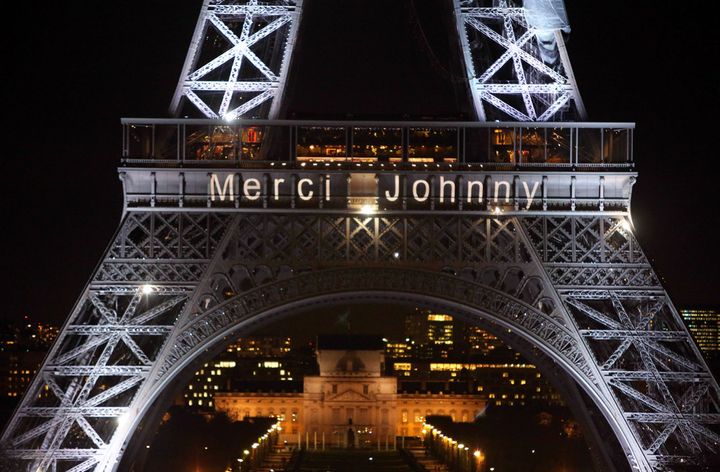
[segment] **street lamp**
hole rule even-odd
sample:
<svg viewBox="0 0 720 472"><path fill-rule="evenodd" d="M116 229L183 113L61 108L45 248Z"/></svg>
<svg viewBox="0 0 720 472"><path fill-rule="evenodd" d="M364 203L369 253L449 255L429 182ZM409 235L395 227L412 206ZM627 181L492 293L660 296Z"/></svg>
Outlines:
<svg viewBox="0 0 720 472"><path fill-rule="evenodd" d="M485 460L485 457L482 451L478 449L476 449L473 453L474 458L475 456L476 470L479 472L483 471L483 464Z"/></svg>

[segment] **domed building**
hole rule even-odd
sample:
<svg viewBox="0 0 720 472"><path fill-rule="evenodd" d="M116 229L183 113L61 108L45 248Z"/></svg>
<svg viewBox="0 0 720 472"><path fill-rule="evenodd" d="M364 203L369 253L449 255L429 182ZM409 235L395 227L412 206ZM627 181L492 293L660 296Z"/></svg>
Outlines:
<svg viewBox="0 0 720 472"><path fill-rule="evenodd" d="M399 393L397 377L384 375L385 345L381 337L355 335L337 336L318 336L316 355L320 375L304 377L303 393L265 393L221 392L215 393L215 410L227 413L230 418L237 420L257 416L273 416L282 419L283 439L289 442L306 441L313 445L354 447L391 441L397 436L419 436L424 418L431 415L447 415L460 422L470 422L485 408L486 400L478 395L453 394Z"/></svg>

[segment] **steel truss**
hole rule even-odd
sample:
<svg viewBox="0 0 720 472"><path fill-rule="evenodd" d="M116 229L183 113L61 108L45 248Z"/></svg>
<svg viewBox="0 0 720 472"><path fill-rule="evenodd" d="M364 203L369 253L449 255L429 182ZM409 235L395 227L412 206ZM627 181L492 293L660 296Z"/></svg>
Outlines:
<svg viewBox="0 0 720 472"><path fill-rule="evenodd" d="M468 79L476 113L479 120L508 119L520 121L555 121L562 116L585 119L585 111L565 48L562 33L559 29L542 32L528 21L528 9L513 5L521 3L502 0L495 2L493 7L479 7L477 0L454 0L455 16ZM553 61L542 55L541 34L549 35L550 47L557 50L557 57Z"/></svg>
<svg viewBox="0 0 720 472"><path fill-rule="evenodd" d="M111 246L1 439L7 454L32 471L113 471L139 420L173 377L199 355L240 327L247 328L267 315L276 318L320 299L344 300L354 297L430 303L472 316L481 316L522 336L557 361L587 392L615 430L631 462L639 470L661 470L717 449L720 391L623 218L603 216L530 217L426 214L406 216L313 215L291 210L260 213L226 212L141 211L128 212Z"/></svg>
<svg viewBox="0 0 720 472"><path fill-rule="evenodd" d="M276 0L260 2L256 0L205 0L171 107L172 114L179 114L182 98L187 99L205 117L231 120L248 116L277 118L287 78L302 12L302 0ZM455 17L469 85L479 120L504 119L523 121L554 121L560 118L585 118L585 113L560 30L542 31L528 21L528 9L503 0L493 7L479 7L475 0L454 0ZM557 50L557 57L550 61L541 51L548 46ZM259 108L267 102L271 103L269 108Z"/></svg>
<svg viewBox="0 0 720 472"><path fill-rule="evenodd" d="M205 0L200 15L171 107L171 113L179 115L182 98L188 99L206 118L221 118L231 120L241 117L252 116L277 119L302 12L302 0L241 1L225 0ZM269 101L270 107L260 108Z"/></svg>

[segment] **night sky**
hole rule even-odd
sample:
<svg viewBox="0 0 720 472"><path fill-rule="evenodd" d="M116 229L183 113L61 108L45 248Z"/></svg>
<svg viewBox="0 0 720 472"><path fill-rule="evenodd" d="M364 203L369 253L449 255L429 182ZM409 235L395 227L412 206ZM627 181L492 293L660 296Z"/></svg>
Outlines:
<svg viewBox="0 0 720 472"><path fill-rule="evenodd" d="M202 1L119 1L105 2L31 2L22 5L17 16L6 14L6 21L15 24L4 40L8 61L2 70L5 116L2 168L2 216L4 301L0 318L17 319L25 314L37 320L59 323L67 316L111 238L121 216L121 186L115 170L120 158L120 117L165 117ZM718 158L720 75L717 64L720 53L715 15L701 16L696 2L567 1L572 30L568 46L577 81L592 121L636 121L635 156L640 175L633 198L633 216L639 238L677 306L720 306L717 191L716 162ZM454 93L450 81L462 73L447 59L448 35L455 33L438 20L444 1L415 0L415 8L428 44L424 43L409 22L413 8L410 0L307 0L291 81L288 111L298 117L455 116L468 109L467 98Z"/></svg>

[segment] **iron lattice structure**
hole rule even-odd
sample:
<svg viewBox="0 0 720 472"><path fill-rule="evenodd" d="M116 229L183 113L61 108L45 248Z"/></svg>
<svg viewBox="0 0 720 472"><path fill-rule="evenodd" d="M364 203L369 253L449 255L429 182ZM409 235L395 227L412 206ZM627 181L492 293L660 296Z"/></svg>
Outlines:
<svg viewBox="0 0 720 472"><path fill-rule="evenodd" d="M430 304L474 320L489 318L501 329L519 333L552 358L588 393L618 435L630 462L636 470L661 470L673 464L694 462L699 454L717 451L720 391L627 225L627 216L591 216L393 215L370 217L342 214L211 212L137 210L128 211L113 243L2 438L8 455L25 460L29 470L113 470L134 430L155 399L189 362L237 330L249 330L263 319L327 302L357 298Z"/></svg>
<svg viewBox="0 0 720 472"><path fill-rule="evenodd" d="M453 0L456 25L475 111L479 120L552 121L562 119L585 118L585 111L564 44L563 29L569 30L562 0L533 0L525 7L511 1ZM221 118L229 120L246 117L278 118L302 12L302 0L241 1L223 0L205 0L171 106L172 114L179 114L184 97L206 118Z"/></svg>
<svg viewBox="0 0 720 472"><path fill-rule="evenodd" d="M511 333L554 363L584 392L615 434L632 470L669 470L717 451L720 440L720 390L633 234L629 211L631 190L636 176L630 165L607 162L607 146L616 131L601 132L598 162L582 164L585 125L560 136L568 124L555 124L543 135L574 154L565 164L553 161L545 145L544 163L522 162L525 123L493 123L492 133L513 127L512 155L522 156L517 163L480 165L484 187L480 187L479 206L470 206L472 186L455 200L442 202L449 178L458 189L478 175L477 167L404 168L398 206L376 207L372 215L360 214L356 198L378 202L384 177L394 178L395 167L349 162L332 172L344 181L346 192L330 202L330 171L320 168L312 172L291 158L249 163L254 176L231 174L244 166L237 154L234 161L192 162L183 145L176 148L177 160L168 160L154 142L149 155L136 156L128 146L121 171L126 206L116 235L1 438L3 452L21 471L115 471L137 430L181 372L236 334L252 331L255 325L311 307L357 299L424 304L487 326L502 337ZM301 2L205 2L173 107L185 96L209 117L239 116L264 102L271 117L278 110L301 9ZM526 10L501 2L486 8L454 2L478 116L483 119L488 104L520 121L551 119L569 103L580 104L563 59L550 71L536 61L551 63L533 43ZM494 64L513 68L519 84L493 85L494 73L476 75L470 36L465 34L470 26L506 50ZM149 124L153 141L197 143L193 125L212 130L205 142L212 145L216 136L244 135L224 122L180 121L169 139ZM198 58L211 24L232 46L205 63ZM428 206L415 208L407 185L419 175L428 177ZM209 169L229 171L218 202ZM498 94L516 94L525 108L500 104ZM313 184L319 198L308 203L301 192L303 181ZM553 79L539 83L526 71L529 64ZM262 60L250 47L274 37ZM242 73L248 62L265 76L260 81ZM202 90L216 92L217 109L196 93ZM273 184L293 183L280 199L272 194ZM205 77L225 64L231 64L229 77ZM244 189L251 198L225 198L234 187ZM259 64L268 61L281 69L271 74ZM259 94L244 101L234 95L252 90ZM408 130L417 124L375 124ZM527 194L537 184L537 199L522 194L521 180ZM318 130L328 123L304 124ZM498 189L505 189L506 197L498 200Z"/></svg>
<svg viewBox="0 0 720 472"><path fill-rule="evenodd" d="M220 118L231 120L251 114L277 119L285 86L302 11L302 0L240 1L214 0L204 0L203 5L182 72L180 81L171 104L171 113L179 114L182 98L188 99L206 118Z"/></svg>
<svg viewBox="0 0 720 472"><path fill-rule="evenodd" d="M569 31L563 2L555 0L533 0L522 3L502 0L489 2L471 0L453 0L457 27L463 54L468 82L478 120L507 119L521 121L553 121L560 117L566 119L585 119L586 115L564 43L563 30ZM477 5L490 2L493 6L482 7Z"/></svg>

